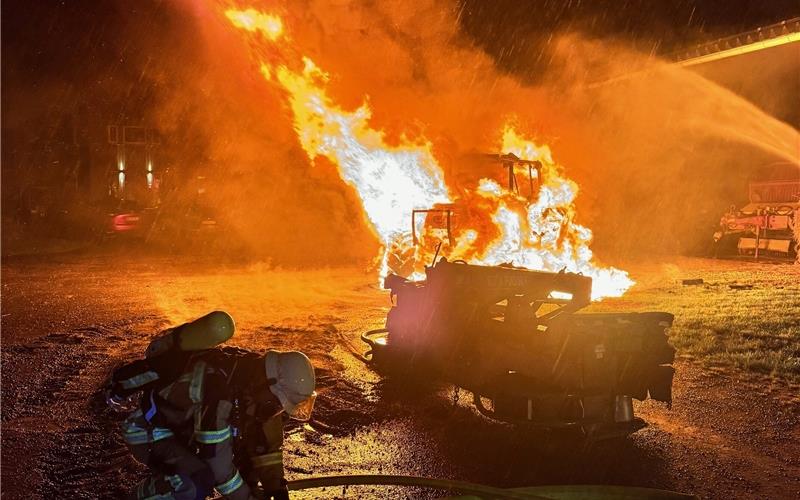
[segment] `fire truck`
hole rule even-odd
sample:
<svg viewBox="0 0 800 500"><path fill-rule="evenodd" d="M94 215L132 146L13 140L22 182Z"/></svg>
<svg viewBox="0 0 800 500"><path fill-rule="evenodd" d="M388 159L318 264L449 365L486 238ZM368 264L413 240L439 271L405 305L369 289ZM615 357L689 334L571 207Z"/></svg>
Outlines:
<svg viewBox="0 0 800 500"><path fill-rule="evenodd" d="M800 260L800 196L800 178L783 180L752 182L749 185L748 203L739 209L733 206L721 217L719 229L714 233L715 256L736 254L756 259L763 258L775 258L793 260Z"/></svg>

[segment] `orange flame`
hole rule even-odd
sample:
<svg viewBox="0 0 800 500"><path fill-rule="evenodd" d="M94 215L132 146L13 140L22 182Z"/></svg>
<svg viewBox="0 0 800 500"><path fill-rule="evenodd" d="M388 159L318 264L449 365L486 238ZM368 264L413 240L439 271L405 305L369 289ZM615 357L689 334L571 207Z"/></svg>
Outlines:
<svg viewBox="0 0 800 500"><path fill-rule="evenodd" d="M329 76L322 71L308 58L304 58L304 67L301 73L294 72L285 66L278 67L276 71L277 80L289 93L289 101L294 117L295 129L301 144L311 160L322 155L334 161L343 180L356 188L367 216L385 246L400 234L409 229L407 207L426 206L441 202L447 202L449 198L440 167L432 155L430 143L416 144L409 142L397 147L387 146L382 132L371 129L367 123L372 113L366 103L351 113L346 111L331 101L323 87Z"/></svg>
<svg viewBox="0 0 800 500"><path fill-rule="evenodd" d="M521 158L541 161L542 167L541 183L537 198L526 206L526 210L521 215L527 225L526 231L518 237L520 244L509 251L491 253L484 260L488 263L502 259L524 267L554 271L564 269L593 277L593 298L597 299L606 296L621 296L633 283L626 272L612 268L601 268L593 263L593 254L589 247L592 237L591 230L574 222L575 214L574 201L578 193L578 184L562 176L563 168L554 161L549 147L537 145L519 135L513 127L507 125L503 134L502 151L514 154Z"/></svg>
<svg viewBox="0 0 800 500"><path fill-rule="evenodd" d="M383 132L369 127L371 111L366 101L354 111L346 111L327 94L325 86L330 77L308 57L301 55L301 61L273 66L263 61L260 70L268 80L276 82L286 91L298 139L311 160L323 155L335 163L342 179L356 189L367 217L384 247L380 275L393 271L407 258L414 261L407 274L421 273L439 241L449 259L461 259L488 265L507 263L538 270L580 272L593 278L593 298L622 295L633 283L624 271L596 266L589 245L592 238L591 230L573 222L578 185L562 175L563 168L554 161L548 146L537 146L508 124L502 134L501 152L542 163L537 196L529 199L502 187L495 180L483 179L471 190L467 189L455 199L445 182L442 170L433 154L431 142L404 139L399 146L388 146ZM279 17L249 9L225 11L226 17L236 26L251 32L261 32L267 40L274 41L283 34L283 24ZM417 221L418 244L411 240L411 210L438 207L456 212L459 207L467 209L459 227L451 227L448 239L432 223L436 216L431 213ZM279 47L287 60L291 59L292 49Z"/></svg>
<svg viewBox="0 0 800 500"><path fill-rule="evenodd" d="M275 41L283 34L283 22L279 16L263 13L251 8L244 11L240 11L231 9L225 12L227 18L231 21L234 26L244 29L250 32L261 32L268 40Z"/></svg>

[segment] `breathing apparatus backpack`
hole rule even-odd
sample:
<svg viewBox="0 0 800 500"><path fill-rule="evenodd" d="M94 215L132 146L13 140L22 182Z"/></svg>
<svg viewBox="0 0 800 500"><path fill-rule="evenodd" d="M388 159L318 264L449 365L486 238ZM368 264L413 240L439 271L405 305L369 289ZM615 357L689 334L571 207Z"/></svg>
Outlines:
<svg viewBox="0 0 800 500"><path fill-rule="evenodd" d="M168 385L183 373L190 361L203 352L218 346L232 337L235 331L235 325L231 316L223 311L215 311L193 321L167 330L150 342L145 352L145 358L131 362L115 370L111 378L109 392L110 404L114 400L122 400L139 391L159 388Z"/></svg>

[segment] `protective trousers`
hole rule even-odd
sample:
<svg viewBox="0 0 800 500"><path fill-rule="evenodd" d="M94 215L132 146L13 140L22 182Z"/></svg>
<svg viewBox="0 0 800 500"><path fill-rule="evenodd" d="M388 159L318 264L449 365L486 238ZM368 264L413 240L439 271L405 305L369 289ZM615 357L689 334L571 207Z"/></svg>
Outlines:
<svg viewBox="0 0 800 500"><path fill-rule="evenodd" d="M140 482L128 498L132 500L203 500L212 493L213 486L213 477L206 463L200 459L187 447L172 436L154 442L139 444L129 444L129 448L136 459L149 467L152 472L151 476Z"/></svg>
<svg viewBox="0 0 800 500"><path fill-rule="evenodd" d="M283 421L280 415L268 419L266 422L256 419L249 419L242 427L242 445L241 468L244 476L253 489L258 481L262 488L267 493L284 488L284 473L281 450L283 439Z"/></svg>

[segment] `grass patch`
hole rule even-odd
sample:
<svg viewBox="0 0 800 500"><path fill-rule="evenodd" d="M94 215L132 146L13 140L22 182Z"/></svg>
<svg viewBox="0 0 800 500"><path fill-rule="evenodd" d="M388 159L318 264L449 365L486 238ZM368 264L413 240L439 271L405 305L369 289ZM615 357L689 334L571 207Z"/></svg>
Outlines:
<svg viewBox="0 0 800 500"><path fill-rule="evenodd" d="M639 265L631 269L631 274L639 283L622 298L606 300L591 307L592 311L635 311L658 310L675 314L675 322L670 334L671 341L680 355L687 355L708 365L733 367L795 381L800 381L800 266L787 264L759 264L747 262L694 259L682 259L673 264ZM704 284L696 286L683 286L680 279L703 278ZM739 290L730 288L731 284L750 284L753 289Z"/></svg>

